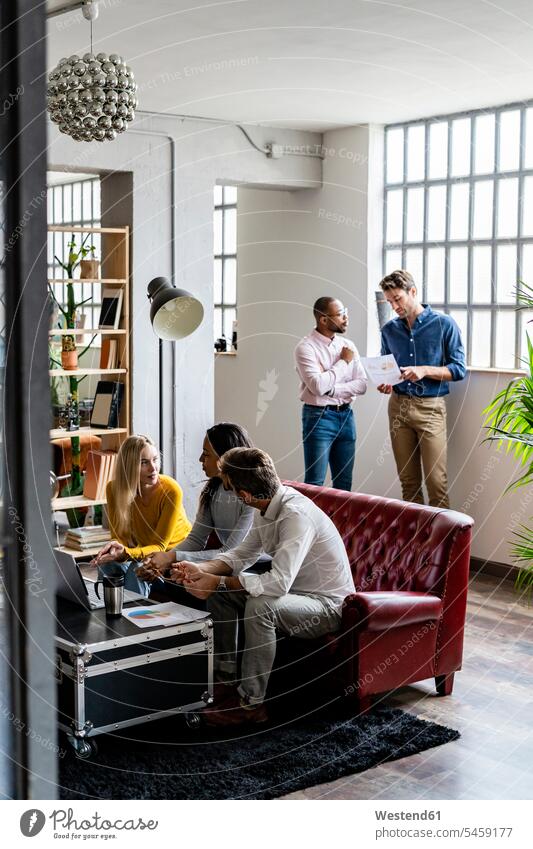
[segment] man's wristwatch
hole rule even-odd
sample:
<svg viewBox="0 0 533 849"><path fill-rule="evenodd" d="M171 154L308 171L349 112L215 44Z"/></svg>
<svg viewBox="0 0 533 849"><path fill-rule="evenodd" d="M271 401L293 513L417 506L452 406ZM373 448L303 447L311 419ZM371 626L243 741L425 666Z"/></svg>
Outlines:
<svg viewBox="0 0 533 849"><path fill-rule="evenodd" d="M218 583L217 587L217 591L227 591L228 588L226 584L226 576L221 576Z"/></svg>

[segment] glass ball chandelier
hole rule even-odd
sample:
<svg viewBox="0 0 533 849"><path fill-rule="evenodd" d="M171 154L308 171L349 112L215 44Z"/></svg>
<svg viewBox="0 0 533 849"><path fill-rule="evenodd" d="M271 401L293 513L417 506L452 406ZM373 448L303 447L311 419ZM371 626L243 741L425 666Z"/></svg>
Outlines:
<svg viewBox="0 0 533 849"><path fill-rule="evenodd" d="M113 140L129 126L135 116L137 85L132 71L120 55L100 53L94 55L92 51L92 24L98 13L97 2L89 0L82 7L83 15L91 22L91 51L81 57L75 54L67 58L62 58L48 76L47 104L51 120L56 123L60 132L68 135L76 141L98 141Z"/></svg>

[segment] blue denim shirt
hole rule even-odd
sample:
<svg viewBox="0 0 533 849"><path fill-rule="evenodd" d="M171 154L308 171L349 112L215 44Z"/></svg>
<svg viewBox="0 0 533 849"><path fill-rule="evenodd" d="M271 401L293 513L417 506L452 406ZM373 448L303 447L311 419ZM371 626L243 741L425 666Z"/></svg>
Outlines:
<svg viewBox="0 0 533 849"><path fill-rule="evenodd" d="M442 367L446 366L451 373L454 381L464 379L466 372L465 355L459 329L454 319L448 315L434 311L428 305L424 305L424 310L416 319L411 329L406 320L398 317L391 320L381 330L382 343L381 350L382 355L393 354L400 367L423 365ZM439 397L449 393L449 385L447 381L440 381L424 377L422 380L413 382L405 381L394 386L396 394L429 397Z"/></svg>

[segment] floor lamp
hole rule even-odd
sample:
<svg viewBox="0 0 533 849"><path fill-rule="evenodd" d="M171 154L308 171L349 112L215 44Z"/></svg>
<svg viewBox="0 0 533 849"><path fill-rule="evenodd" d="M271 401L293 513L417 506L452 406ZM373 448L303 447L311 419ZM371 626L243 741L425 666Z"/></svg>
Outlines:
<svg viewBox="0 0 533 849"><path fill-rule="evenodd" d="M186 337L193 333L202 322L204 314L203 304L189 292L173 286L166 277L156 277L149 282L147 289L148 298L151 302L150 311L150 320L155 333L159 338L159 446L162 450L163 444L163 341L177 341ZM175 367L173 358L173 372Z"/></svg>

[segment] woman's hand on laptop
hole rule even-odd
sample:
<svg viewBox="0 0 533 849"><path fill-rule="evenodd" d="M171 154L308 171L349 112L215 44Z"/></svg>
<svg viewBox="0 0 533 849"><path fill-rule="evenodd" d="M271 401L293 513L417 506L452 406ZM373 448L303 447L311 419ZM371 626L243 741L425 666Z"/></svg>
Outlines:
<svg viewBox="0 0 533 849"><path fill-rule="evenodd" d="M105 545L93 559L90 565L98 566L106 563L115 561L122 562L126 559L125 546L116 541L111 541Z"/></svg>

